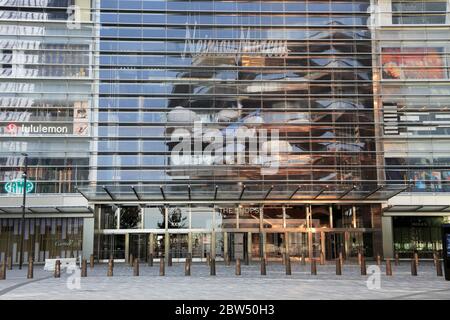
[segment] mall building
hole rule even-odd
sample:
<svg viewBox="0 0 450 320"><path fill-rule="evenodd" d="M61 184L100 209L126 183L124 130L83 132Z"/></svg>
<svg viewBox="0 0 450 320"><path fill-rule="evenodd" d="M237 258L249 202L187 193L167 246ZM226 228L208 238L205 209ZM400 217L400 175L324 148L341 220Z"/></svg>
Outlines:
<svg viewBox="0 0 450 320"><path fill-rule="evenodd" d="M408 257L416 249L423 258L441 249L439 225L450 215L450 144L447 133L450 129L448 63L449 4L445 1L311 1L236 1L2 0L0 12L0 107L0 259L8 255L17 263L20 252L20 239L25 236L24 255L40 262L46 258L94 255L99 260L127 261L131 254L145 262L150 255L182 260L191 255L196 262L210 257L251 260L260 259L281 260L284 254L299 257L335 259L341 252L349 260L364 252L368 258L380 254L390 258L395 252ZM25 211L21 204L26 193ZM24 171L29 182L23 183Z"/></svg>

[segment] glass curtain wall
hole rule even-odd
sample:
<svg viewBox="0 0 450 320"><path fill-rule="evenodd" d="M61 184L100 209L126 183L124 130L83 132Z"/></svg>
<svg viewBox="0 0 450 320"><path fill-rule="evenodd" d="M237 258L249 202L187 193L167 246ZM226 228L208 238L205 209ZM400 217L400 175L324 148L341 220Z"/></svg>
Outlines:
<svg viewBox="0 0 450 320"><path fill-rule="evenodd" d="M93 84L93 28L90 1L77 0L19 1L7 0L0 3L0 193L7 193L4 184L21 178L24 164L23 152L28 154L28 179L34 183L33 193L75 193L75 186L86 185L89 177L89 145Z"/></svg>
<svg viewBox="0 0 450 320"><path fill-rule="evenodd" d="M376 176L373 110L371 38L366 26L368 1L133 1L102 0L100 14L100 75L98 127L98 151L96 175L98 185L136 185L160 183L171 190L171 183L212 183L220 185L221 190L239 190L236 182L248 182L247 192L265 192L272 183L282 189L286 183L301 183L308 186L327 185L331 191L341 186L372 189L376 182Z"/></svg>

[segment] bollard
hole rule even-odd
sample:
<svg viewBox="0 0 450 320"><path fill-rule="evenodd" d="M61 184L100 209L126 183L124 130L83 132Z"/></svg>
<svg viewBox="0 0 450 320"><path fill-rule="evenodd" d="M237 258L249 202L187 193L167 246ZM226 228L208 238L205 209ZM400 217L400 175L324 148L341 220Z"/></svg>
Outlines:
<svg viewBox="0 0 450 320"><path fill-rule="evenodd" d="M367 275L367 271L366 266L365 256L363 255L361 255L361 265L360 267L361 275Z"/></svg>
<svg viewBox="0 0 450 320"><path fill-rule="evenodd" d="M110 258L108 262L107 276L110 277L114 276L113 275L113 270L114 266L113 259Z"/></svg>
<svg viewBox="0 0 450 320"><path fill-rule="evenodd" d="M324 265L325 263L325 257L323 251L321 251L320 254L320 265Z"/></svg>
<svg viewBox="0 0 450 320"><path fill-rule="evenodd" d="M28 262L28 266L27 279L33 279L34 273L34 263L32 258L30 257Z"/></svg>
<svg viewBox="0 0 450 320"><path fill-rule="evenodd" d="M172 252L170 252L168 253L167 262L167 266L171 267L172 265L173 267L173 259Z"/></svg>
<svg viewBox="0 0 450 320"><path fill-rule="evenodd" d="M377 266L379 266L380 268L381 264L381 256L378 254L376 258Z"/></svg>
<svg viewBox="0 0 450 320"><path fill-rule="evenodd" d="M414 254L414 259L416 264L416 268L418 268L419 264L419 259L418 254L416 251Z"/></svg>
<svg viewBox="0 0 450 320"><path fill-rule="evenodd" d="M343 255L342 251L340 252L339 253L339 260L341 265L341 269L343 269L344 260L343 259Z"/></svg>
<svg viewBox="0 0 450 320"><path fill-rule="evenodd" d="M210 266L210 253L206 253L206 262L207 266Z"/></svg>
<svg viewBox="0 0 450 320"><path fill-rule="evenodd" d="M228 253L224 256L226 266L230 266L230 257Z"/></svg>
<svg viewBox="0 0 450 320"><path fill-rule="evenodd" d="M81 277L87 277L87 261L84 257L82 260L81 273Z"/></svg>
<svg viewBox="0 0 450 320"><path fill-rule="evenodd" d="M306 262L305 255L303 252L301 255L301 263L302 265L306 265Z"/></svg>
<svg viewBox="0 0 450 320"><path fill-rule="evenodd" d="M215 276L216 274L216 267L215 260L213 257L210 262L210 274L211 276Z"/></svg>
<svg viewBox="0 0 450 320"><path fill-rule="evenodd" d="M6 278L6 271L7 267L6 260L2 261L2 262L0 266L0 280L5 280Z"/></svg>
<svg viewBox="0 0 450 320"><path fill-rule="evenodd" d="M129 257L128 262L130 266L133 266L134 260L133 254L130 254Z"/></svg>
<svg viewBox="0 0 450 320"><path fill-rule="evenodd" d="M341 264L339 259L335 259L336 267L336 275L342 275L342 271Z"/></svg>
<svg viewBox="0 0 450 320"><path fill-rule="evenodd" d="M55 264L54 277L56 278L60 278L60 260L56 260Z"/></svg>
<svg viewBox="0 0 450 320"><path fill-rule="evenodd" d="M159 275L161 276L165 276L165 262L163 257L161 257L160 260L160 264Z"/></svg>
<svg viewBox="0 0 450 320"><path fill-rule="evenodd" d="M391 259L389 258L384 259L386 260L386 275L388 276L392 276L392 272Z"/></svg>
<svg viewBox="0 0 450 320"><path fill-rule="evenodd" d="M190 258L186 258L185 263L185 276L191 276L191 260Z"/></svg>
<svg viewBox="0 0 450 320"><path fill-rule="evenodd" d="M438 256L435 262L436 269L436 273L438 277L442 277L443 275L442 265L440 260Z"/></svg>
<svg viewBox="0 0 450 320"><path fill-rule="evenodd" d="M411 275L413 276L417 276L417 265L415 259L411 259Z"/></svg>
<svg viewBox="0 0 450 320"><path fill-rule="evenodd" d="M148 266L153 267L154 260L153 258L153 254L151 253L150 252L148 259Z"/></svg>
<svg viewBox="0 0 450 320"><path fill-rule="evenodd" d="M361 263L361 251L358 251L358 264L360 267Z"/></svg>
<svg viewBox="0 0 450 320"><path fill-rule="evenodd" d="M317 270L316 261L313 257L311 260L311 275L317 275Z"/></svg>
<svg viewBox="0 0 450 320"><path fill-rule="evenodd" d="M12 257L10 256L7 257L7 262L8 270L12 270Z"/></svg>
<svg viewBox="0 0 450 320"><path fill-rule="evenodd" d="M290 256L288 253L286 256L285 267L286 271L286 275L290 275L292 274L291 265L291 261Z"/></svg>
<svg viewBox="0 0 450 320"><path fill-rule="evenodd" d="M266 260L263 256L263 258L261 258L260 265L260 273L261 275L265 275L267 274L266 265Z"/></svg>
<svg viewBox="0 0 450 320"><path fill-rule="evenodd" d="M92 253L90 256L90 268L93 269L94 267L94 256Z"/></svg>
<svg viewBox="0 0 450 320"><path fill-rule="evenodd" d="M436 262L437 256L436 252L433 252L433 264L435 268L436 266Z"/></svg>
<svg viewBox="0 0 450 320"><path fill-rule="evenodd" d="M400 264L399 255L397 252L395 255L395 266L399 266Z"/></svg>
<svg viewBox="0 0 450 320"><path fill-rule="evenodd" d="M139 276L139 260L137 257L134 261L133 266L133 276Z"/></svg>
<svg viewBox="0 0 450 320"><path fill-rule="evenodd" d="M236 260L236 267L235 274L238 276L242 275L241 274L241 262L239 258L237 259Z"/></svg>

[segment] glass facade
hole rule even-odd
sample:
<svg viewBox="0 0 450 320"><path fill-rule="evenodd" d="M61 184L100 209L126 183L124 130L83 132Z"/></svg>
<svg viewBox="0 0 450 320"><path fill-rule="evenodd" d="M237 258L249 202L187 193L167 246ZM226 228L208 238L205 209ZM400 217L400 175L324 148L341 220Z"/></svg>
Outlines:
<svg viewBox="0 0 450 320"><path fill-rule="evenodd" d="M273 183L281 193L284 185L300 183L318 192L321 185L329 185L330 191L355 185L362 189L377 186L371 75L372 68L370 35L366 27L368 1L335 2L331 1L246 1L240 2L216 1L101 1L99 116L96 182L100 185L141 185L149 182L169 185L179 183L219 183L222 191L239 189L238 182L247 183L248 192L264 192ZM274 145L280 152L272 156Z"/></svg>
<svg viewBox="0 0 450 320"><path fill-rule="evenodd" d="M362 251L369 257L382 252L381 222L391 208L390 198L397 195L445 196L450 191L449 30L448 2L439 0L307 0L303 1L151 0L5 0L0 2L0 201L0 221L8 221L10 198L17 197L27 156L31 198L44 199L50 209L40 208L40 213L68 213L53 206L49 194L68 196L74 193L93 207L95 222L94 254L100 259L128 259L130 255L146 260L148 256L204 259L208 256L249 260L263 255L276 260L286 255L334 259L341 251L347 259ZM400 220L393 222L395 250L409 253ZM51 257L60 253L55 249L43 250Z"/></svg>
<svg viewBox="0 0 450 320"><path fill-rule="evenodd" d="M93 52L94 48L90 1L77 0L21 1L1 1L0 14L0 181L0 193L6 193L5 184L20 179L24 165L24 153L28 154L28 178L36 185L32 193L74 193L76 186L87 184L89 176L89 156L91 109L93 105ZM72 20L73 15L77 17L77 21Z"/></svg>

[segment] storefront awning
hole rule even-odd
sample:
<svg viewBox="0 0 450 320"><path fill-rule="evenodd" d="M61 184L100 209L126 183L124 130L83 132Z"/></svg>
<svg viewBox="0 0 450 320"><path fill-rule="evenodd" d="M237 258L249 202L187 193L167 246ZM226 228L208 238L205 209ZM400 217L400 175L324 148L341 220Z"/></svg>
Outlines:
<svg viewBox="0 0 450 320"><path fill-rule="evenodd" d="M25 213L28 217L30 215L51 214L92 214L94 210L90 207L84 206L25 206ZM0 214L22 214L22 206L0 206Z"/></svg>
<svg viewBox="0 0 450 320"><path fill-rule="evenodd" d="M384 216L406 216L410 215L423 216L450 216L450 205L393 205L388 207L384 208L383 213Z"/></svg>
<svg viewBox="0 0 450 320"><path fill-rule="evenodd" d="M291 184L275 185L269 185L237 183L233 184L178 184L128 186L124 185L106 186L94 186L77 189L90 203L126 203L149 204L204 203L212 204L219 203L258 203L262 204L271 203L364 203L383 202L408 189L408 187L391 185L371 186L360 187L348 185L295 185Z"/></svg>

